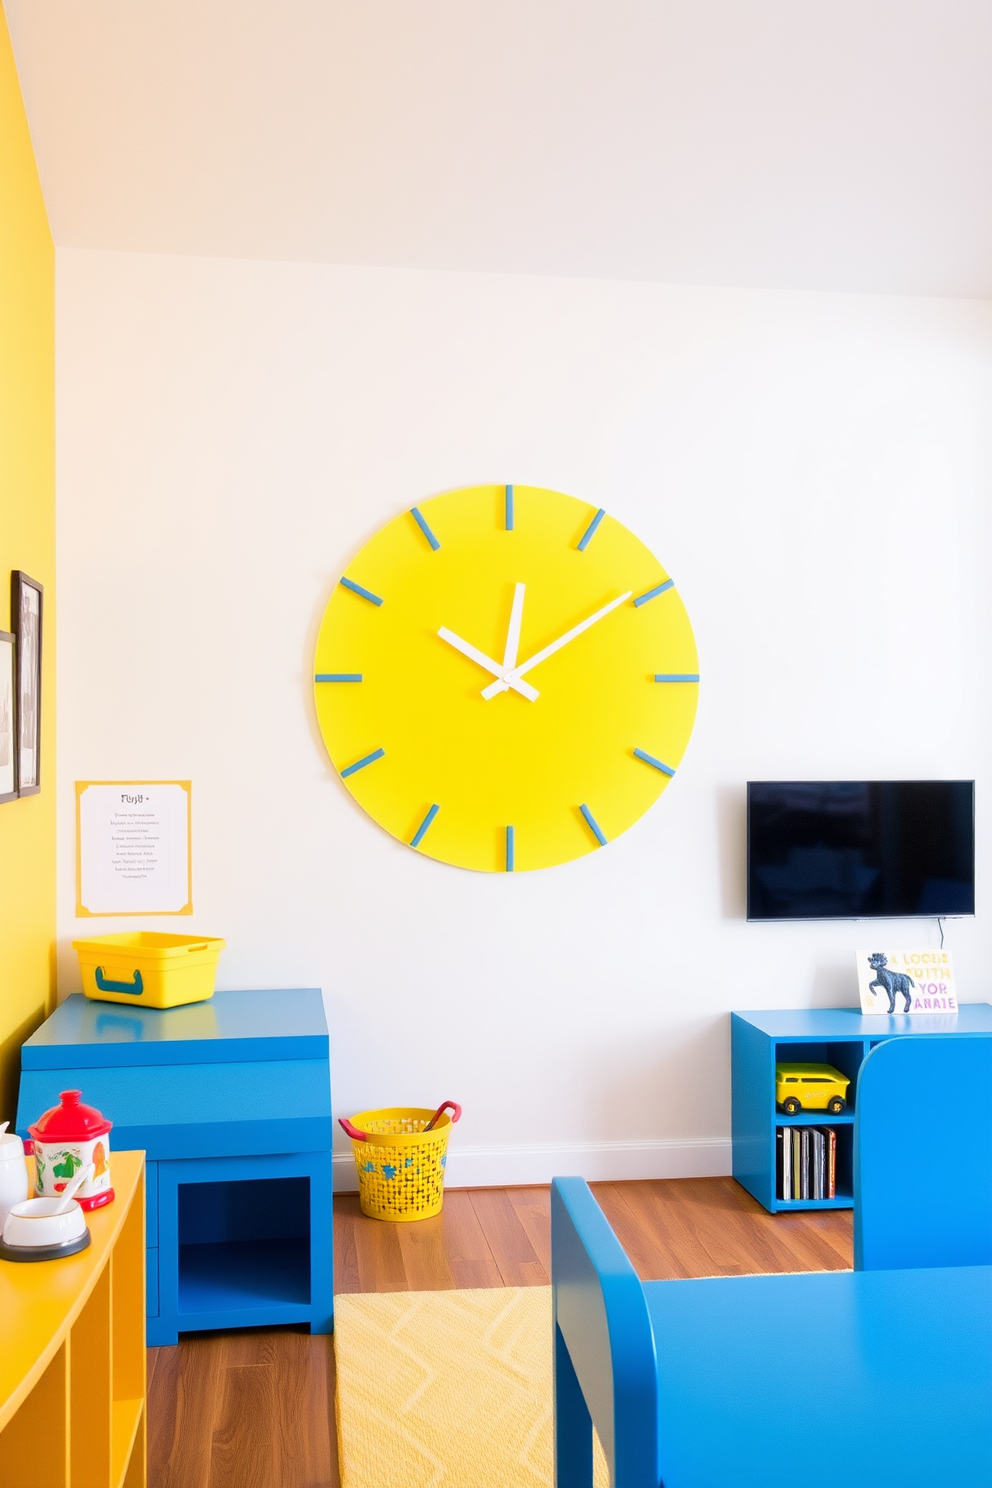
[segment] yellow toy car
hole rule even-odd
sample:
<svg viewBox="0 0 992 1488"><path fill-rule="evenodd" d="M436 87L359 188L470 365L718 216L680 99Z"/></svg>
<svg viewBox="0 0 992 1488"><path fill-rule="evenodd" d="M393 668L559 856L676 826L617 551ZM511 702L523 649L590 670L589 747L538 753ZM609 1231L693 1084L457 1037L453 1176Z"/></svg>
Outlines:
<svg viewBox="0 0 992 1488"><path fill-rule="evenodd" d="M793 1115L805 1110L827 1111L835 1116L846 1109L846 1096L850 1080L834 1067L825 1064L803 1063L776 1063L776 1101L786 1114Z"/></svg>

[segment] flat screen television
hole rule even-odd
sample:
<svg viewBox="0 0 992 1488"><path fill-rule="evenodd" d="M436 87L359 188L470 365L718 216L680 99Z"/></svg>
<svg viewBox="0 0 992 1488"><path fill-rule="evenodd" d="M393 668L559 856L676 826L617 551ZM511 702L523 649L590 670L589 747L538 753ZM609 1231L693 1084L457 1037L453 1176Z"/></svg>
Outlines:
<svg viewBox="0 0 992 1488"><path fill-rule="evenodd" d="M974 781L928 781L820 782L749 782L747 788L747 918L751 921L964 916L974 914Z"/></svg>

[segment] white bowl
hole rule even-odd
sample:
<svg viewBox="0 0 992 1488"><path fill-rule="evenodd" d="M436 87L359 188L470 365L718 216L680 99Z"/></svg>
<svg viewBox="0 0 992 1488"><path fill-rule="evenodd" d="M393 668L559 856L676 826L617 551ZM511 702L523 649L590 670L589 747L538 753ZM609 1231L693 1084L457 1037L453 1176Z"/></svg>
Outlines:
<svg viewBox="0 0 992 1488"><path fill-rule="evenodd" d="M62 1201L57 1198L32 1198L16 1204L9 1211L3 1227L3 1241L13 1247L29 1247L33 1248L67 1244L81 1237L86 1231L85 1214L73 1198L60 1215L54 1212Z"/></svg>

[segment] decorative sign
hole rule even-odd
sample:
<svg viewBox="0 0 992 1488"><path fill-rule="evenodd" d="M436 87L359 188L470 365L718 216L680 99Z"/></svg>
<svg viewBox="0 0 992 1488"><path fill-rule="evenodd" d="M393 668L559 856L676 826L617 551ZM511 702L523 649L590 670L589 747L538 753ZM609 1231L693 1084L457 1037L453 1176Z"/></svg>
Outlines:
<svg viewBox="0 0 992 1488"><path fill-rule="evenodd" d="M158 782L77 782L77 916L191 914L191 785L189 781Z"/></svg>
<svg viewBox="0 0 992 1488"><path fill-rule="evenodd" d="M958 1004L950 951L925 949L893 951L856 951L862 1013L868 1015L910 1015L957 1014Z"/></svg>

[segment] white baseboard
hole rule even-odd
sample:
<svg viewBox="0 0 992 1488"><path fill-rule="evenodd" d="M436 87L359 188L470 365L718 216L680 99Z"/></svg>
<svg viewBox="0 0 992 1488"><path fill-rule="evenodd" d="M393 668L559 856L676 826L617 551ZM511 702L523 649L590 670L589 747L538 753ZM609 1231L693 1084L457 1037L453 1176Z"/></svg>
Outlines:
<svg viewBox="0 0 992 1488"><path fill-rule="evenodd" d="M698 1138L692 1139L494 1147L452 1147L446 1171L446 1188L467 1188L548 1184L554 1176L580 1175L591 1181L610 1181L719 1176L731 1173L731 1142L725 1139ZM335 1153L333 1160L334 1186L336 1192L353 1192L358 1189L354 1159L350 1153Z"/></svg>

